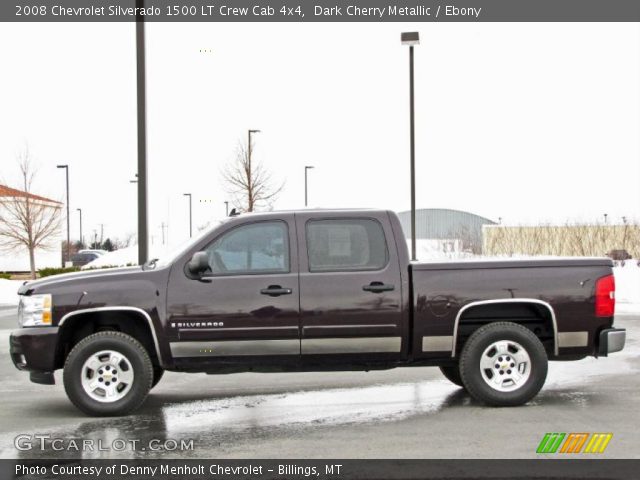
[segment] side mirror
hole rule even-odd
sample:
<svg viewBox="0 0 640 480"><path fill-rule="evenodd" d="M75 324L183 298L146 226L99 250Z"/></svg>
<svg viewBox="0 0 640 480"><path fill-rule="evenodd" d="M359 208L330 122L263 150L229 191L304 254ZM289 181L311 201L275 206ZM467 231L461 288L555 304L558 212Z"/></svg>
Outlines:
<svg viewBox="0 0 640 480"><path fill-rule="evenodd" d="M210 268L208 254L202 250L201 252L196 252L188 263L187 267L190 273L195 276L200 276Z"/></svg>

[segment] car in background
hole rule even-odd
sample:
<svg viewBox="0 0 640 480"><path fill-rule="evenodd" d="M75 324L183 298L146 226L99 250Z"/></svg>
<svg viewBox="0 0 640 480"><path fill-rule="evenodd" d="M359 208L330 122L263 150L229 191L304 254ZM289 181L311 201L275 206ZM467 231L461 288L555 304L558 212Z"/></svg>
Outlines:
<svg viewBox="0 0 640 480"><path fill-rule="evenodd" d="M107 250L97 249L85 249L77 251L80 254L87 253L96 254L99 256L100 256L105 254L109 252Z"/></svg>
<svg viewBox="0 0 640 480"><path fill-rule="evenodd" d="M102 256L103 255L94 251L81 251L71 256L72 267L80 267L85 265Z"/></svg>
<svg viewBox="0 0 640 480"><path fill-rule="evenodd" d="M623 249L612 249L605 255L610 258L614 261L616 265L624 266L626 261L632 259L632 257L627 250ZM640 266L640 261L639 264Z"/></svg>

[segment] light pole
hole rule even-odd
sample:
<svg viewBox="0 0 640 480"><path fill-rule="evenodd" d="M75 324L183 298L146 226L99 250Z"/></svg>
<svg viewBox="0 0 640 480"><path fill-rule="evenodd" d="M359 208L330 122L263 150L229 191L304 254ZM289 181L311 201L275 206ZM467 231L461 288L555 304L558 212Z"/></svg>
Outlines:
<svg viewBox="0 0 640 480"><path fill-rule="evenodd" d="M148 260L148 228L147 205L147 150L146 127L146 70L145 47L145 19L143 14L137 14L136 19L136 51L137 105L137 168L138 218L138 262L141 266ZM144 8L144 0L136 0L136 11L141 12Z"/></svg>
<svg viewBox="0 0 640 480"><path fill-rule="evenodd" d="M67 234L67 253L66 260L69 261L70 257L70 217L69 194L69 169L67 164L63 165L57 165L57 168L65 169L66 181L66 212ZM63 262L63 267L65 266L65 262Z"/></svg>
<svg viewBox="0 0 640 480"><path fill-rule="evenodd" d="M409 46L409 61L410 91L410 164L411 186L411 260L416 261L416 235L415 220L416 216L415 197L415 129L414 106L414 45L419 45L419 32L403 32L401 35L401 44Z"/></svg>
<svg viewBox="0 0 640 480"><path fill-rule="evenodd" d="M309 169L313 169L315 167L313 166L305 166L305 207L307 207L308 203L308 183L307 174Z"/></svg>
<svg viewBox="0 0 640 480"><path fill-rule="evenodd" d="M190 197L189 198L189 230L190 238L192 238L192 194L190 193L185 193L182 195Z"/></svg>
<svg viewBox="0 0 640 480"><path fill-rule="evenodd" d="M229 203L228 201L224 201L226 210L226 215L228 218L229 214Z"/></svg>
<svg viewBox="0 0 640 480"><path fill-rule="evenodd" d="M81 248L84 248L83 238L82 225L82 210L81 208L77 208L77 210L79 213L79 226L80 240Z"/></svg>
<svg viewBox="0 0 640 480"><path fill-rule="evenodd" d="M251 162L252 148L251 135L255 133L259 133L261 131L253 128L248 131L248 151L247 149L248 157L248 176L247 180L248 188L248 210L249 212L253 211L253 195L252 172Z"/></svg>

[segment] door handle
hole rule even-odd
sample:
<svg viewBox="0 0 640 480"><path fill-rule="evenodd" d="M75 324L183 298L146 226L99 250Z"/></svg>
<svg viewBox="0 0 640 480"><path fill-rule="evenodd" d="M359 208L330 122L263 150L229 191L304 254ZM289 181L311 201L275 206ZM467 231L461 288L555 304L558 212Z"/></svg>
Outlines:
<svg viewBox="0 0 640 480"><path fill-rule="evenodd" d="M362 287L364 291L368 291L374 293L379 293L387 291L393 291L395 288L395 286L391 284L385 284L381 282L371 282L370 284Z"/></svg>
<svg viewBox="0 0 640 480"><path fill-rule="evenodd" d="M292 288L283 288L278 285L271 285L266 288L260 290L260 294L267 295L274 297L284 295L292 294Z"/></svg>

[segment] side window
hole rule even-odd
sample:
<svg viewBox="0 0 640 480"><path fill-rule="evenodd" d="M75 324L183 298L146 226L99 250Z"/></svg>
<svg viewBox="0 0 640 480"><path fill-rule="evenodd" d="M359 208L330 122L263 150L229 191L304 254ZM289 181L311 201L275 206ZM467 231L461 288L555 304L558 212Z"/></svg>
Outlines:
<svg viewBox="0 0 640 480"><path fill-rule="evenodd" d="M309 271L314 272L339 271L376 270L382 269L387 263L388 255L384 232L380 223L372 219L334 219L330 220L310 220L306 226L307 247L309 262Z"/></svg>
<svg viewBox="0 0 640 480"><path fill-rule="evenodd" d="M272 221L270 222L260 222L239 227L224 234L206 248L209 259L209 264L213 274L246 274L269 273L289 273L289 257L288 230L286 224L281 221Z"/></svg>

